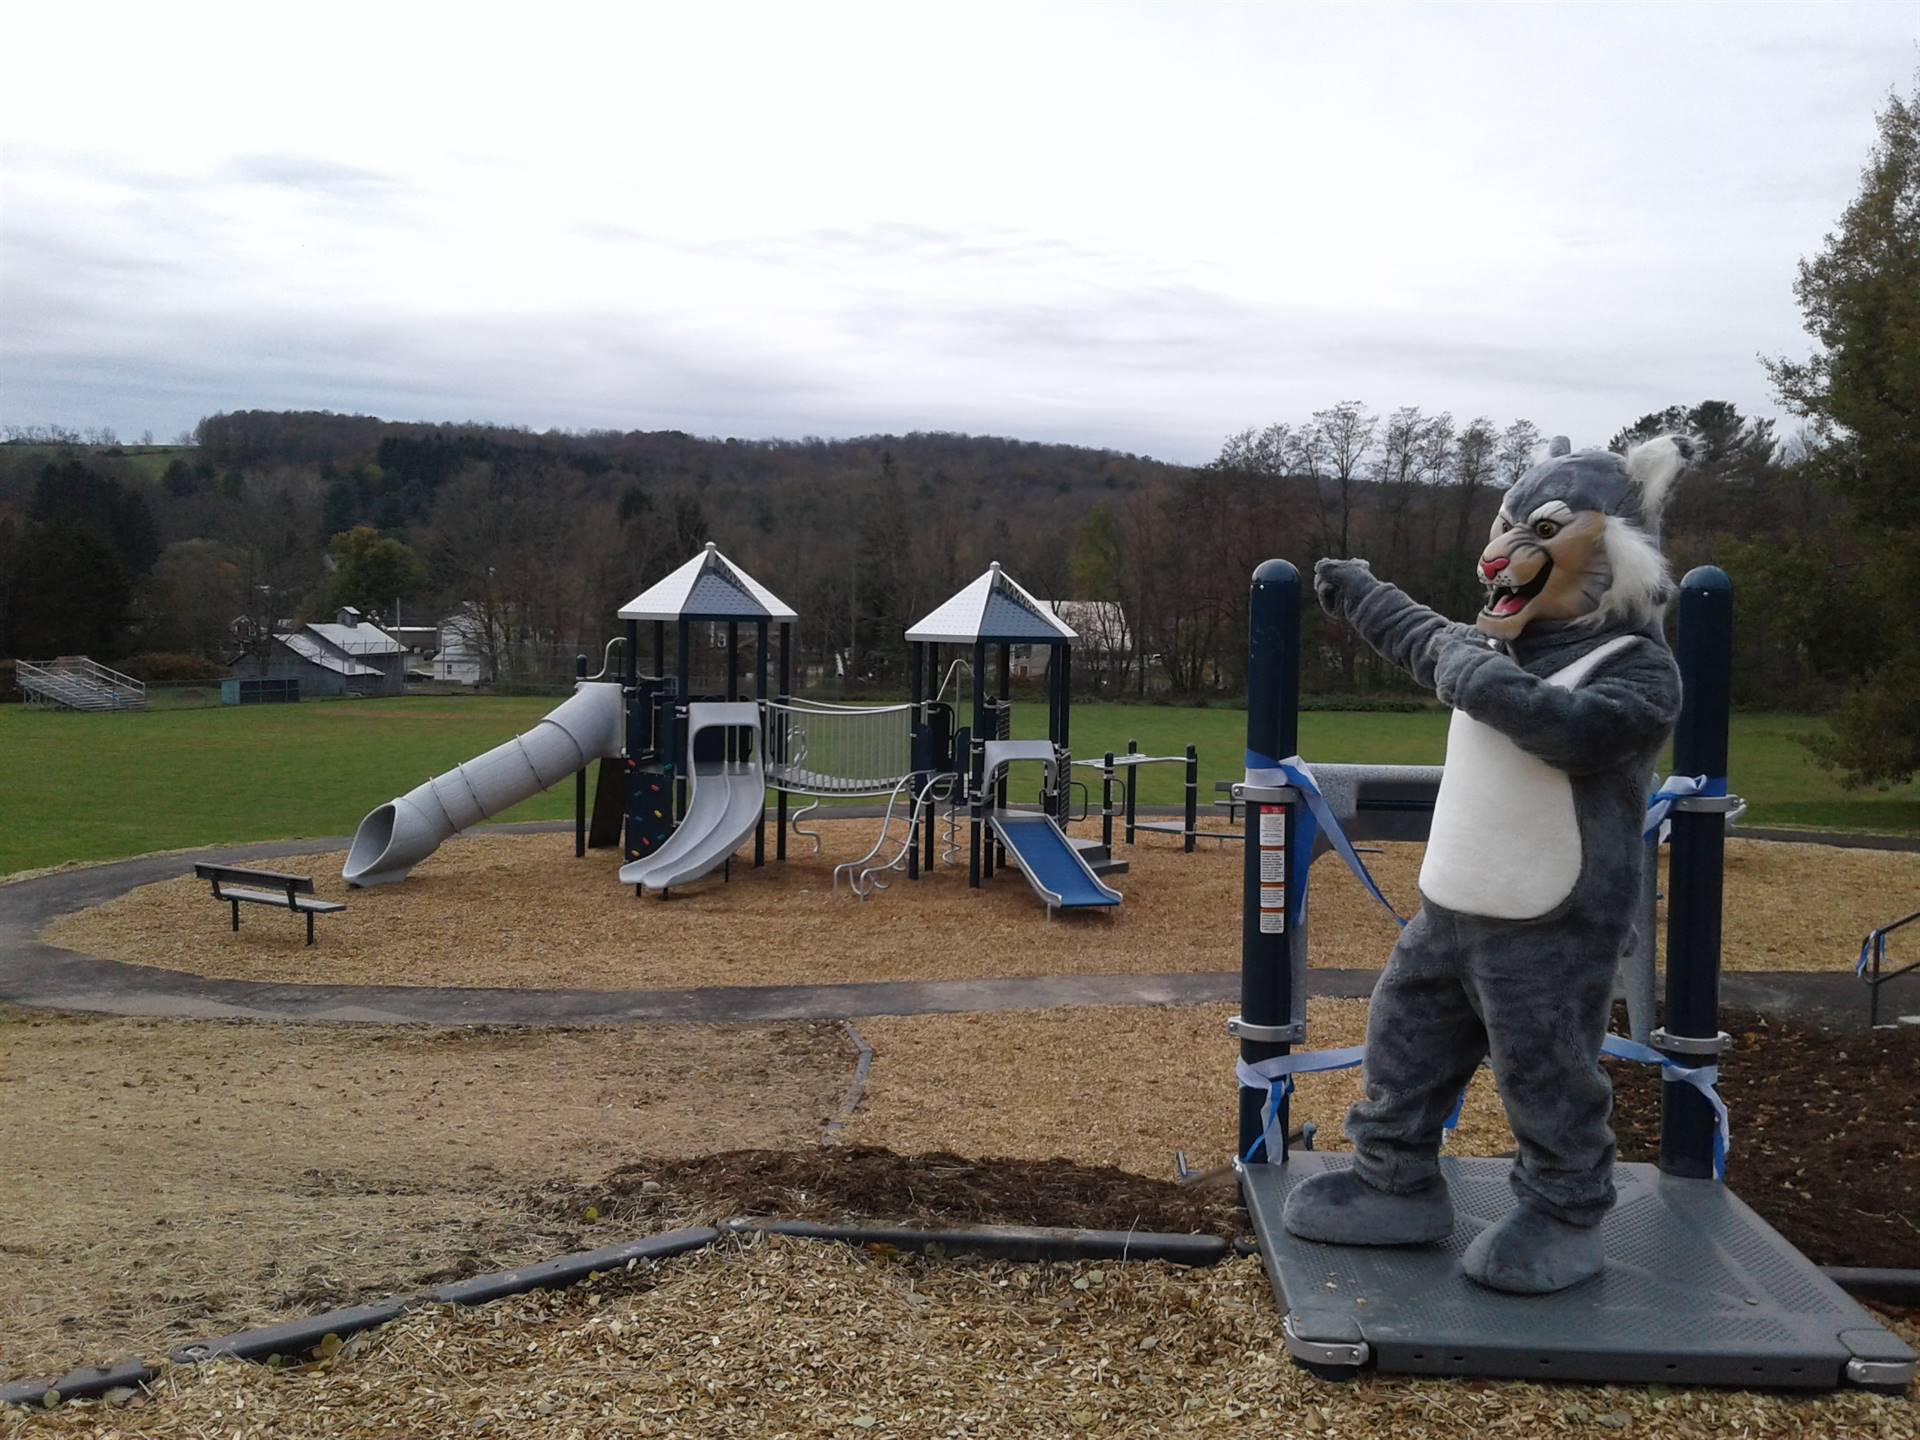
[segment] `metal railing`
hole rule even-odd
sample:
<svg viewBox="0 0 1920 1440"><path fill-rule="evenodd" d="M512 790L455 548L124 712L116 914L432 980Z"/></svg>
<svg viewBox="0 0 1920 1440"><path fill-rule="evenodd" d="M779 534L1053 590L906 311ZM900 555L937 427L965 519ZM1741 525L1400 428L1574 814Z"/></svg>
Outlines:
<svg viewBox="0 0 1920 1440"><path fill-rule="evenodd" d="M146 686L141 681L81 656L65 656L43 662L15 661L15 683L29 703L46 703L69 709L96 712L147 708Z"/></svg>
<svg viewBox="0 0 1920 1440"><path fill-rule="evenodd" d="M912 705L904 704L881 706L854 706L811 701L769 702L765 702L769 784L778 790L811 795L848 796L888 796L912 771Z"/></svg>
<svg viewBox="0 0 1920 1440"><path fill-rule="evenodd" d="M1883 970L1887 951L1887 935L1920 920L1920 910L1903 918L1869 932L1862 944L1856 972L1870 987L1870 1026L1878 1026L1880 990L1883 985L1920 968L1920 959L1892 971Z"/></svg>
<svg viewBox="0 0 1920 1440"><path fill-rule="evenodd" d="M905 777L891 794L879 833L869 850L857 860L845 862L835 867L831 889L837 894L844 873L853 893L863 901L875 889L885 890L889 884L881 876L906 868L908 858L916 843L929 806L936 806L944 800L948 804L950 816L956 813L953 802L958 776L936 775L925 782L919 794L903 816L905 823L904 837L893 834L893 823L900 800L909 791L912 777ZM892 854L883 860L877 858L891 845ZM958 852L955 846L952 855L942 857L952 864Z"/></svg>

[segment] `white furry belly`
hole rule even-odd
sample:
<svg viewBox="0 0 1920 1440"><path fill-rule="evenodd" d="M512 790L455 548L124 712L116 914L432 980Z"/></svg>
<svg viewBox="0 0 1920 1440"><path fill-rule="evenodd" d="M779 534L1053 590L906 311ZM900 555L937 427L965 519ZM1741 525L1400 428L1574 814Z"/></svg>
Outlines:
<svg viewBox="0 0 1920 1440"><path fill-rule="evenodd" d="M1582 846L1570 777L1523 750L1501 733L1456 709L1452 717L1442 780L1438 791L1428 845L1418 884L1423 897L1458 913L1504 919L1530 919L1548 913L1569 897L1581 871Z"/></svg>

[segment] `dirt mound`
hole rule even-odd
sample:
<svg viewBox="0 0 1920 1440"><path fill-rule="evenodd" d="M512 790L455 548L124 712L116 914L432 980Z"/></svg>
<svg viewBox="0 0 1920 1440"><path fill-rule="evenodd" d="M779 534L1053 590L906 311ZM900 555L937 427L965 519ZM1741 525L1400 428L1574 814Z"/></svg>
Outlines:
<svg viewBox="0 0 1920 1440"><path fill-rule="evenodd" d="M1920 1188L1920 1026L1842 1033L1748 1012L1725 1012L1720 1021L1735 1043L1722 1058L1719 1088L1731 1111L1733 1134L1728 1180L1739 1196L1809 1256L1824 1265L1920 1267L1920 1223L1912 1204ZM1654 1161L1659 1150L1661 1080L1645 1066L1608 1062L1616 1092L1614 1123L1622 1159Z"/></svg>
<svg viewBox="0 0 1920 1440"><path fill-rule="evenodd" d="M1186 1185L1063 1160L970 1159L944 1151L910 1156L875 1147L848 1147L809 1152L749 1149L692 1158L648 1158L620 1167L595 1186L543 1191L539 1204L578 1213L590 1205L598 1218L634 1232L692 1220L717 1220L736 1215L949 1226L996 1224L1240 1235L1246 1227L1232 1187L1223 1183Z"/></svg>

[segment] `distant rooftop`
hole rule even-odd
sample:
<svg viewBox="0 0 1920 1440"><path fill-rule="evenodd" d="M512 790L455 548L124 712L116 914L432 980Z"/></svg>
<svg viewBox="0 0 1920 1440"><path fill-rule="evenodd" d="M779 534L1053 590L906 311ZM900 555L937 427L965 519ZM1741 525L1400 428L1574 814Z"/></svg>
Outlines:
<svg viewBox="0 0 1920 1440"><path fill-rule="evenodd" d="M710 541L700 553L621 607L618 613L622 620L760 621L789 622L797 619L797 613L718 550Z"/></svg>
<svg viewBox="0 0 1920 1440"><path fill-rule="evenodd" d="M911 642L955 643L994 642L1061 644L1077 640L1077 633L1003 571L996 560L988 570L907 630L906 639Z"/></svg>

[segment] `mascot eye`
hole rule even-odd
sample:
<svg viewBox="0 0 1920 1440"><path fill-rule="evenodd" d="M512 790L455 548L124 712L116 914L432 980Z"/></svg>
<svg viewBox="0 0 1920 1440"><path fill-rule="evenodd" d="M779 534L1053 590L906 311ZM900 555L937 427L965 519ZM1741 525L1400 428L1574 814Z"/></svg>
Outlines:
<svg viewBox="0 0 1920 1440"><path fill-rule="evenodd" d="M1557 523L1551 520L1542 520L1535 523L1533 528L1537 536L1542 539L1550 539L1556 534L1560 527Z"/></svg>

